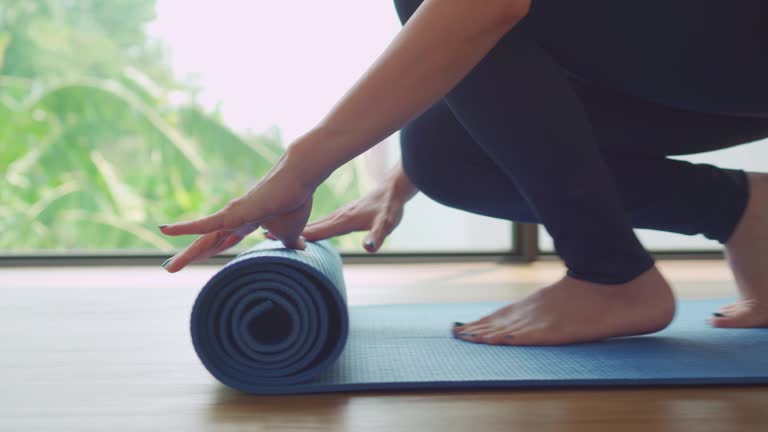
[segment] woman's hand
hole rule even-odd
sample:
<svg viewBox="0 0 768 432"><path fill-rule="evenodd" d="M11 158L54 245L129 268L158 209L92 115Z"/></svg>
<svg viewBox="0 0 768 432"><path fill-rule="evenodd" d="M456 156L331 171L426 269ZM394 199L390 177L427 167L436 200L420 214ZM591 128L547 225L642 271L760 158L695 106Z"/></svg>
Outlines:
<svg viewBox="0 0 768 432"><path fill-rule="evenodd" d="M164 263L163 267L171 273L176 272L192 262L202 260L220 253L240 242L243 238L261 226L269 230L273 238L281 240L287 248L304 249L305 245L301 235L305 227L312 209L312 196L316 187L315 183L303 182L297 174L301 172L301 164L292 164L287 153L259 183L244 195L231 201L221 210L213 214L196 220L160 226L162 233L172 236L197 234L202 235L189 246Z"/></svg>
<svg viewBox="0 0 768 432"><path fill-rule="evenodd" d="M354 232L366 230L370 231L364 241L363 246L368 252L373 253L379 249L388 235L397 227L403 217L404 202L391 198L388 189L389 188L381 187L337 210L329 215L306 226L302 236L308 241L317 241ZM273 239L273 233L270 229L268 237Z"/></svg>
<svg viewBox="0 0 768 432"><path fill-rule="evenodd" d="M363 246L370 254L378 251L386 238L398 225L402 219L405 203L417 193L415 186L410 182L402 169L402 165L398 165L383 185L360 198L339 209L327 216L308 225L303 232L303 237L310 241L317 241L358 231L370 231L363 242ZM267 237L273 238L271 230Z"/></svg>

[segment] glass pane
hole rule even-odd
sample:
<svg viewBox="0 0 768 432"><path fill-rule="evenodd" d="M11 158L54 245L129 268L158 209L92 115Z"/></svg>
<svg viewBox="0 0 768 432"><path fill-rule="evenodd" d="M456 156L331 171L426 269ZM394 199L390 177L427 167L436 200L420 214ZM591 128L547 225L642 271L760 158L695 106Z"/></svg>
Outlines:
<svg viewBox="0 0 768 432"><path fill-rule="evenodd" d="M0 254L33 253L169 253L188 244L190 239L164 237L157 232L157 224L198 217L219 210L228 200L242 194L264 174L293 139L313 127L381 52L400 28L392 3L348 1L326 2L273 2L150 0L123 2L4 0L0 5L0 170L4 181L0 182ZM482 218L443 208L421 196L407 206L405 219L386 246L385 251L505 250L511 247L510 223ZM398 140L396 136L339 170L317 192L314 219L369 191L394 159ZM363 233L334 239L340 248L359 251ZM239 246L246 247L259 239L255 235Z"/></svg>
<svg viewBox="0 0 768 432"><path fill-rule="evenodd" d="M706 163L725 168L743 169L747 171L768 172L768 139L767 139L728 149L692 155L675 157L675 159L685 160L697 163ZM721 245L700 235L694 236L689 236L658 231L644 230L636 230L640 239L648 249L658 251L682 250L701 251L717 251L722 249ZM542 251L552 252L554 248L551 238L541 226L539 232L539 243Z"/></svg>

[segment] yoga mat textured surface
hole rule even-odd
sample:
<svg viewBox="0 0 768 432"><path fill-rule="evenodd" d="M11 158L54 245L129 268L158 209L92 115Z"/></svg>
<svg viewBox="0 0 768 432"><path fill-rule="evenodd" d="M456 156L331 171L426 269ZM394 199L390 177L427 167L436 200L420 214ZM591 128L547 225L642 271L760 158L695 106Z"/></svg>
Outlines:
<svg viewBox="0 0 768 432"><path fill-rule="evenodd" d="M261 394L305 393L383 389L448 388L506 388L588 386L634 386L688 384L729 384L768 383L768 329L711 329L705 319L727 300L681 301L674 323L662 332L645 336L613 339L596 343L551 347L496 347L469 343L451 338L450 326L453 321L470 321L500 307L503 303L383 305L346 307L340 257L327 242L310 243L306 251L285 250L276 242L268 241L237 257L212 278L199 295L192 312L191 329L194 346L205 367L223 383L245 392Z"/></svg>

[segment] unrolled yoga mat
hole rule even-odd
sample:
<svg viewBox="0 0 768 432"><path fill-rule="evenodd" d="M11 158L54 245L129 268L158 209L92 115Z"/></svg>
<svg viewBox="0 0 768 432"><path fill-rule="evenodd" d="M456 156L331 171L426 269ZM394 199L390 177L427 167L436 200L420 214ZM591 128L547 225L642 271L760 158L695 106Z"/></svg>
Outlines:
<svg viewBox="0 0 768 432"><path fill-rule="evenodd" d="M245 392L261 394L307 393L379 389L454 388L515 388L583 386L635 386L681 384L727 384L768 383L768 329L712 329L704 320L726 300L682 301L674 323L664 331L646 336L614 339L595 343L550 347L508 347L473 344L454 339L449 332L452 321L470 321L498 308L501 304L394 305L346 307L340 256L327 242L309 243L306 251L285 250L279 242L267 241L236 257L205 285L194 304L191 320L192 341L202 363L220 382Z"/></svg>

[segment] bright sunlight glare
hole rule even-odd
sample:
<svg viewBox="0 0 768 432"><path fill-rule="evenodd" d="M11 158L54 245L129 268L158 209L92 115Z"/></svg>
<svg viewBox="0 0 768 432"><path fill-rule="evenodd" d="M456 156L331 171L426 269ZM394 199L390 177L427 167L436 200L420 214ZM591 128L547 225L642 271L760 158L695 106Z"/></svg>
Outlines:
<svg viewBox="0 0 768 432"><path fill-rule="evenodd" d="M286 143L312 128L355 82L386 47L400 28L393 3L388 1L339 0L328 2L301 0L262 1L224 0L213 1L191 0L158 0L156 21L147 29L150 35L160 40L168 49L172 67L177 77L194 82L201 87L200 102L209 109L219 105L226 124L235 130L260 132L276 124L281 130Z"/></svg>

